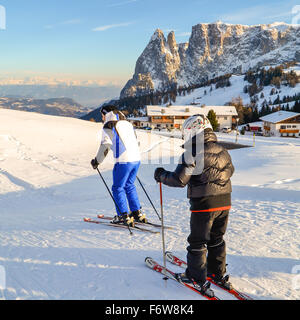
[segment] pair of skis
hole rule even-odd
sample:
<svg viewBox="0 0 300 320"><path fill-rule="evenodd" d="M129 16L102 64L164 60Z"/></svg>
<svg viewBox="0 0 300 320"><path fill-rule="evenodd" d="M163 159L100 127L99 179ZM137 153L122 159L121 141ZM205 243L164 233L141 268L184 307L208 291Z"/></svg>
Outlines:
<svg viewBox="0 0 300 320"><path fill-rule="evenodd" d="M127 229L129 228L125 225L121 224L114 224L107 221L110 221L114 218L112 217L105 216L102 214L100 214L96 217L101 220L96 220L89 218L84 218L85 223L86 222L98 224L115 227L116 228L123 228ZM145 232L150 232L148 233L156 234L160 233L160 231L154 230L149 229L142 226L149 226L157 228L161 228L161 226L162 225L149 222L145 223L135 222L135 226L130 228ZM165 227L165 229L171 229L171 227Z"/></svg>
<svg viewBox="0 0 300 320"><path fill-rule="evenodd" d="M150 257L147 257L145 260L146 265L153 270L158 272L164 275L168 278L176 281L182 285L196 292L205 298L209 300L220 300L217 296L209 297L202 293L198 287L198 286L191 283L186 283L177 279L174 272L166 268L166 269ZM245 294L235 289L229 290L221 286L217 283L211 278L207 278L208 281L225 291L232 295L239 300L253 300L252 298ZM166 252L166 259L171 263L182 268L186 269L187 263L181 259L177 257L170 252Z"/></svg>

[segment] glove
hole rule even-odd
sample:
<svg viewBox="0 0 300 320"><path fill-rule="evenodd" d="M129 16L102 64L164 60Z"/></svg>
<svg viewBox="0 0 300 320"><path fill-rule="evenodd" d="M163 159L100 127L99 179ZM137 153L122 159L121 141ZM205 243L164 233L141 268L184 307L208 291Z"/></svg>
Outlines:
<svg viewBox="0 0 300 320"><path fill-rule="evenodd" d="M154 178L157 182L161 182L160 178L161 178L162 173L165 172L165 169L160 167L158 169L157 167L154 174Z"/></svg>
<svg viewBox="0 0 300 320"><path fill-rule="evenodd" d="M91 164L94 170L95 169L96 170L99 164L97 160L97 158L95 158L91 160Z"/></svg>

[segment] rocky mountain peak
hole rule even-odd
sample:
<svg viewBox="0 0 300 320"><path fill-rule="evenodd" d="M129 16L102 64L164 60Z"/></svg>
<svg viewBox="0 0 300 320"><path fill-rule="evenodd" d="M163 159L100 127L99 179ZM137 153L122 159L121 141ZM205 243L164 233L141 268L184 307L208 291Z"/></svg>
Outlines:
<svg viewBox="0 0 300 320"><path fill-rule="evenodd" d="M174 31L171 31L168 35L167 39L167 43L169 47L172 54L177 54L178 49L177 47L176 38L175 40L175 35Z"/></svg>
<svg viewBox="0 0 300 320"><path fill-rule="evenodd" d="M277 65L284 62L295 60L299 60L300 52L300 27L283 23L277 23L253 26L229 24L218 21L214 23L201 23L193 26L189 42L177 44L174 31L169 33L166 40L163 30L157 29L154 33L145 49L137 61L134 76L125 86L121 92L120 98L135 95L142 95L154 91L163 91L175 85L180 86L189 86L226 73L242 73L251 68L255 68L267 65Z"/></svg>
<svg viewBox="0 0 300 320"><path fill-rule="evenodd" d="M158 28L158 30L157 28L151 38L150 42L160 40L165 40L164 34L162 30Z"/></svg>

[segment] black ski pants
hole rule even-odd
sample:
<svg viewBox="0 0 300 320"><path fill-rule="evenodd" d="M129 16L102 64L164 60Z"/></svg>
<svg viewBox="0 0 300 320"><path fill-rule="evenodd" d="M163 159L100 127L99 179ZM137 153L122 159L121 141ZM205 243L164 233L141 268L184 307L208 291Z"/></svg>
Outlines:
<svg viewBox="0 0 300 320"><path fill-rule="evenodd" d="M188 251L187 256L187 266L186 275L189 277L202 284L206 281L207 274L212 274L222 277L226 272L226 246L223 237L226 231L228 220L229 210L225 210L223 211L206 212L196 213L191 213L190 226L190 234L187 240L189 244L187 248Z"/></svg>

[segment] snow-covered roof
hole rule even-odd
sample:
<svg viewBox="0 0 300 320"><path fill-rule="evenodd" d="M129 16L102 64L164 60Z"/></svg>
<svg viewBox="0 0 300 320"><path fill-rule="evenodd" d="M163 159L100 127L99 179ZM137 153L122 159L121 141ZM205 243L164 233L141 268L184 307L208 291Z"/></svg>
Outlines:
<svg viewBox="0 0 300 320"><path fill-rule="evenodd" d="M255 122L247 123L247 125L249 125L251 127L263 127L263 121L259 121Z"/></svg>
<svg viewBox="0 0 300 320"><path fill-rule="evenodd" d="M150 105L146 107L148 116L190 116L197 114L207 115L210 110L213 110L217 116L238 116L235 106L203 106L205 107L190 105L184 105L180 106L174 105L167 107ZM163 113L160 111L165 110Z"/></svg>
<svg viewBox="0 0 300 320"><path fill-rule="evenodd" d="M129 121L139 121L144 122L142 121L146 122L149 121L149 118L147 117L130 117L126 119Z"/></svg>
<svg viewBox="0 0 300 320"><path fill-rule="evenodd" d="M264 116L260 118L263 121L273 123L277 123L300 115L300 113L291 112L287 111L279 111L272 113L268 115Z"/></svg>

